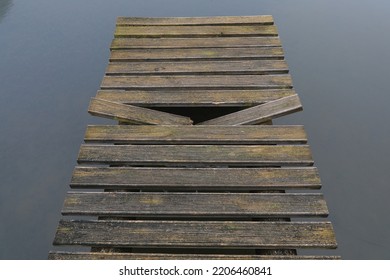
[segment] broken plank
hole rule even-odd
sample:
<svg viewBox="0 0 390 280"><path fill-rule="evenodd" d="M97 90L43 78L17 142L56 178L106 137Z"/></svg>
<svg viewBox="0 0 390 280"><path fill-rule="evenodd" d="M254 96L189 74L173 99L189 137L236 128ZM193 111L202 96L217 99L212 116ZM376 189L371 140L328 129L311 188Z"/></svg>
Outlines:
<svg viewBox="0 0 390 280"><path fill-rule="evenodd" d="M192 26L213 25L245 25L252 24L256 25L261 24L273 24L274 21L272 15L257 15L255 16L227 16L205 17L152 17L118 17L116 23L117 26L134 26L138 25L145 26L149 25L156 26L170 26L181 25L183 26L188 25Z"/></svg>
<svg viewBox="0 0 390 280"><path fill-rule="evenodd" d="M134 189L161 190L175 190L179 191L196 190L222 190L226 191L269 190L300 189L308 188L313 189L317 189L321 187L321 183L317 169L313 167L289 168L165 168L159 167L155 168L149 167L75 167L70 186L73 188Z"/></svg>
<svg viewBox="0 0 390 280"><path fill-rule="evenodd" d="M260 25L256 26L250 25L240 25L224 26L220 25L216 26L208 25L210 26L198 26L196 29L192 26L184 26L117 26L114 35L116 37L185 37L218 37L241 36L243 37L248 36L278 36L278 31L276 25Z"/></svg>
<svg viewBox="0 0 390 280"><path fill-rule="evenodd" d="M110 192L72 192L67 194L62 212L63 215L82 215L146 217L189 217L234 218L285 217L325 217L329 214L323 195L319 194L280 194L258 193L180 193Z"/></svg>
<svg viewBox="0 0 390 280"><path fill-rule="evenodd" d="M244 40L240 37L225 37L203 38L114 38L111 44L111 50L128 49L151 49L158 48L156 49L173 48L227 48L250 47L280 47L281 43L280 38L275 36L269 37L265 37L248 37Z"/></svg>
<svg viewBox="0 0 390 280"><path fill-rule="evenodd" d="M236 112L200 123L198 125L236 125L253 124L257 124L265 122L278 117L302 110L302 106L298 95L294 95L286 97L273 101Z"/></svg>
<svg viewBox="0 0 390 280"><path fill-rule="evenodd" d="M81 146L78 158L78 163L85 163L134 166L140 165L147 166L206 166L224 165L229 166L309 166L313 165L313 161L309 145L252 145L248 146L236 145L134 145L89 145L85 144Z"/></svg>
<svg viewBox="0 0 390 280"><path fill-rule="evenodd" d="M106 75L146 75L144 74L159 75L163 74L166 75L197 74L201 75L210 74L274 74L284 74L288 73L288 66L284 60L240 60L236 61L199 61L153 62L117 62L109 64L106 70Z"/></svg>
<svg viewBox="0 0 390 280"><path fill-rule="evenodd" d="M85 134L84 142L107 143L138 144L173 144L177 145L192 144L232 144L236 145L275 144L303 144L307 142L307 136L303 126L298 125L290 126L267 126L249 125L240 127L234 126L161 126L139 125L135 126L107 125L89 125Z"/></svg>
<svg viewBox="0 0 390 280"><path fill-rule="evenodd" d="M217 88L222 89L254 89L277 89L292 88L292 83L290 75L282 74L284 75L205 75L199 76L195 75L169 76L104 76L101 86L101 89L165 89L183 88L192 89L213 89Z"/></svg>
<svg viewBox="0 0 390 280"><path fill-rule="evenodd" d="M187 117L171 114L145 108L122 104L105 100L93 98L92 97L88 111L91 115L114 119L123 122L137 124L174 124L189 125L193 122Z"/></svg>
<svg viewBox="0 0 390 280"><path fill-rule="evenodd" d="M119 61L129 62L134 61L173 60L204 60L227 59L284 59L284 53L282 47L246 47L244 48L197 48L175 49L138 49L116 50L111 51L110 62Z"/></svg>
<svg viewBox="0 0 390 280"><path fill-rule="evenodd" d="M233 90L226 89L222 90L218 89L209 90L205 89L173 89L166 90L162 89L157 91L151 90L99 90L96 95L97 98L119 103L130 104L135 106L158 107L239 107L250 107L296 94L293 89L261 89L243 90L239 89Z"/></svg>
<svg viewBox="0 0 390 280"><path fill-rule="evenodd" d="M281 248L285 249L292 248L337 248L332 225L328 222L241 222L223 221L219 222L209 221L69 221L61 220L54 240L54 245L81 245L98 247L103 246L123 247L176 248L229 248L233 249L260 248L268 249Z"/></svg>

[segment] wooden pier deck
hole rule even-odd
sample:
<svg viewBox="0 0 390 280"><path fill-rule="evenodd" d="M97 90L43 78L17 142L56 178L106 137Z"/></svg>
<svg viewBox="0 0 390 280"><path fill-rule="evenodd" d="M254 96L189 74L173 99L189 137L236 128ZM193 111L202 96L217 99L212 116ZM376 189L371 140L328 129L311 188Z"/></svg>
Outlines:
<svg viewBox="0 0 390 280"><path fill-rule="evenodd" d="M62 211L64 219L60 221L53 245L64 246L61 250L49 252L49 259L316 259L338 258L333 256L297 254L297 249L313 248L332 249L337 246L332 225L326 219L328 211L323 195L317 191L321 188L319 173L314 164L304 127L300 125L272 125L272 119L302 110L301 102L293 87L276 27L271 16L250 16L244 17L176 18L118 18L108 66L99 91L91 100L89 114L120 121L113 125L91 125L86 128L85 143L81 147L70 185L73 190L67 194ZM81 246L78 252L66 248L73 245Z"/></svg>

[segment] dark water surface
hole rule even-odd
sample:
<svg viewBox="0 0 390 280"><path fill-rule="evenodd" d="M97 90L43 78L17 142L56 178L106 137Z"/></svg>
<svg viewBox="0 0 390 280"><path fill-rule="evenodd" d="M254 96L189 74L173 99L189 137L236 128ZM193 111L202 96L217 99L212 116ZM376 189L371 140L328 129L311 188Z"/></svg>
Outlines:
<svg viewBox="0 0 390 280"><path fill-rule="evenodd" d="M305 124L316 163L321 175L323 188L331 214L330 219L334 224L339 247L336 253L347 259L390 259L390 145L390 91L390 5L389 1L337 0L282 0L278 1L244 0L191 0L152 1L144 0L121 1L81 0L0 0L0 222L0 259L45 259L50 249L64 199L87 124L101 123L100 119L87 116L87 109L90 97L94 96L99 86L108 62L109 49L117 16L199 16L273 14L279 30L295 86L304 106L304 112L280 119L277 124Z"/></svg>

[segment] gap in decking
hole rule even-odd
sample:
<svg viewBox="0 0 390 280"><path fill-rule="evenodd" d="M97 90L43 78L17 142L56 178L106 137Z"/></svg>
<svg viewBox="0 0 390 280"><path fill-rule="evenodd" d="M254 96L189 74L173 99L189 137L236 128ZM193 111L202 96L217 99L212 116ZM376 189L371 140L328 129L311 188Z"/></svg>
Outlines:
<svg viewBox="0 0 390 280"><path fill-rule="evenodd" d="M152 109L161 111L174 114L190 117L193 120L194 124L215 118L241 110L247 107L158 107L154 107L150 109Z"/></svg>

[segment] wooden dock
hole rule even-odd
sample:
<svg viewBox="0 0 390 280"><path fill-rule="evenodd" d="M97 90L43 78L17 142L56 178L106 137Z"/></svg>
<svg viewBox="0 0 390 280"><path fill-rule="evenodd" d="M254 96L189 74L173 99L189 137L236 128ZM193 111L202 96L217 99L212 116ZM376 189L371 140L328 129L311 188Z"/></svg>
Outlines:
<svg viewBox="0 0 390 280"><path fill-rule="evenodd" d="M53 245L64 246L61 250L49 252L49 259L322 259L338 257L305 255L304 248L334 249L337 245L332 225L326 219L328 211L323 195L317 191L321 188L319 173L314 164L304 127L300 125L272 125L272 119L302 110L301 102L293 87L276 27L271 16L250 16L244 17L176 18L118 18L108 66L99 91L92 99L88 110L90 114L119 121L116 125L91 125L86 128L85 143L81 147L70 185L73 190L67 194L62 211L64 219L60 221ZM82 246L78 253L65 248L73 245Z"/></svg>

